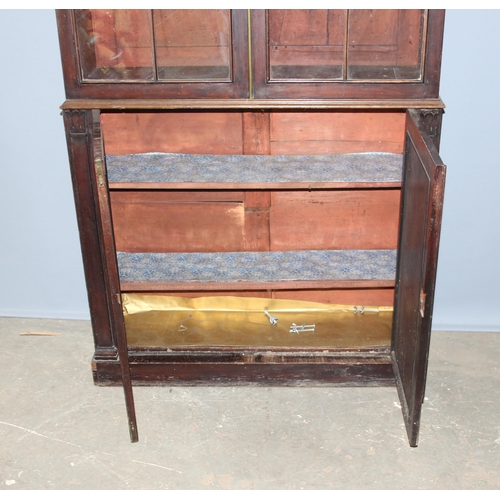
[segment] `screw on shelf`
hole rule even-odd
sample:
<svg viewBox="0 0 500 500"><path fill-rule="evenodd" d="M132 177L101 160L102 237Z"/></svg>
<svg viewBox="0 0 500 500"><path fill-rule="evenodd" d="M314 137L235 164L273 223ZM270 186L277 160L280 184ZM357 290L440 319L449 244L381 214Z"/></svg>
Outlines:
<svg viewBox="0 0 500 500"><path fill-rule="evenodd" d="M273 326L277 324L278 320L278 318L269 314L268 311L265 310L264 312L268 317L270 322Z"/></svg>
<svg viewBox="0 0 500 500"><path fill-rule="evenodd" d="M298 334L304 332L314 332L315 330L315 324L306 325L304 324L300 325L296 325L294 322L290 327L289 333L294 334Z"/></svg>

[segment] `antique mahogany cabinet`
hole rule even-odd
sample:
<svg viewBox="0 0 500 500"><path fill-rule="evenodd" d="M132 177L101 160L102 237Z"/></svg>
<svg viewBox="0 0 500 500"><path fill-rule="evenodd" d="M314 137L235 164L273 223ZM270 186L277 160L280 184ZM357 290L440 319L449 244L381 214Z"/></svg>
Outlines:
<svg viewBox="0 0 500 500"><path fill-rule="evenodd" d="M123 385L132 442L138 440L132 385L218 384L396 386L411 447L417 445L428 357L445 174L445 168L438 154L443 107L439 92L444 10L184 10L59 10L57 16L67 101L62 104L95 345L92 369L96 385Z"/></svg>

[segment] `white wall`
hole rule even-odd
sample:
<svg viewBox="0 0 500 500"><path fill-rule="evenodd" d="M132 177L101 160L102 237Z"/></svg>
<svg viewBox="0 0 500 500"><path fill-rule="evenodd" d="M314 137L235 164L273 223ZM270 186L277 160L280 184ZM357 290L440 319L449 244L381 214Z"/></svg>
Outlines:
<svg viewBox="0 0 500 500"><path fill-rule="evenodd" d="M498 154L500 106L499 84L500 78L500 10L448 10L446 17L441 86L441 95L447 107L443 121L441 155L448 167L433 328L456 330L485 330L500 331L500 158Z"/></svg>
<svg viewBox="0 0 500 500"><path fill-rule="evenodd" d="M68 318L89 318L87 299L83 274L63 123L59 107L65 99L54 10L0 10L0 70L1 74L0 97L1 123L0 144L0 315L12 316Z"/></svg>
<svg viewBox="0 0 500 500"><path fill-rule="evenodd" d="M53 10L0 10L1 125L0 172L0 316L72 318L88 318L89 314L82 267L62 119L58 109L64 98L55 16ZM500 212L500 162L497 152L500 109L498 92L500 77L498 49L500 45L500 10L449 10L447 14L443 60L441 95L447 106L443 126L441 154L448 167L448 172L433 329L500 331L500 228L499 220Z"/></svg>

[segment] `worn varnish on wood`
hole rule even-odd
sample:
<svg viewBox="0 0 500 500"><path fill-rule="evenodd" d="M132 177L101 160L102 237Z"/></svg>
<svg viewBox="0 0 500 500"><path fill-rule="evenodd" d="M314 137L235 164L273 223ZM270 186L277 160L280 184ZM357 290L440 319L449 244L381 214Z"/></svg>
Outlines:
<svg viewBox="0 0 500 500"><path fill-rule="evenodd" d="M365 9L189 10L135 10L78 9L57 11L66 96L63 110L95 345L93 372L97 385L124 385L131 440L138 440L132 385L211 384L397 386L411 447L417 444L429 346L445 169L437 153L444 105L439 96L444 10ZM329 304L393 308L392 332L385 328L382 341L372 342L377 332L369 326L359 338L351 323L306 339L265 336L271 324L246 337L240 324L184 334L185 330L159 334L165 317L151 330L124 321L125 294L131 291L146 297L181 301L215 299L312 301ZM402 155L397 179L313 177L314 159L323 155ZM115 159L149 154L189 157L187 162L169 161L175 175L155 177L150 169L145 177L116 177ZM384 258L390 256L390 273L348 272L363 269L361 255L369 255L368 267L382 272ZM192 167L202 156L207 162L201 176ZM289 166L279 172L279 157ZM211 164L219 175L207 176Z"/></svg>

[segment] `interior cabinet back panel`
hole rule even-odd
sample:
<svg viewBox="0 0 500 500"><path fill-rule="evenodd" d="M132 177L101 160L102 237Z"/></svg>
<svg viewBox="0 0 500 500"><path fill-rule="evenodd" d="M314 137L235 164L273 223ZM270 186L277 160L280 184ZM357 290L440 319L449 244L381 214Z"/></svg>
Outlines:
<svg viewBox="0 0 500 500"><path fill-rule="evenodd" d="M348 78L357 79L419 80L421 75L425 14L422 10L399 9L390 9L374 11L357 9L349 11L349 46L347 51L348 69Z"/></svg>
<svg viewBox="0 0 500 500"><path fill-rule="evenodd" d="M342 77L342 69L344 58L344 41L346 18L345 11L341 10L303 9L274 9L268 11L268 24L270 80L291 79L337 79Z"/></svg>
<svg viewBox="0 0 500 500"><path fill-rule="evenodd" d="M213 112L171 112L158 113L103 113L101 118L106 154L127 154L153 152L171 152L199 154L328 154L371 151L397 153L403 153L405 113L397 111L370 111L366 112L324 111Z"/></svg>
<svg viewBox="0 0 500 500"><path fill-rule="evenodd" d="M203 80L230 81L231 73L231 16L229 10L201 9L192 10L188 9L153 10L156 54L158 67L158 78L162 80Z"/></svg>
<svg viewBox="0 0 500 500"><path fill-rule="evenodd" d="M405 113L401 112L301 112L277 111L271 113L270 128L271 154L321 154L377 151L382 152L403 153Z"/></svg>
<svg viewBox="0 0 500 500"><path fill-rule="evenodd" d="M172 296L190 298L204 297L208 296L224 296L245 297L268 298L273 298L273 291L269 290L211 290L210 292L197 290L189 291L184 290L172 291L156 291L142 290L138 292L145 295Z"/></svg>
<svg viewBox="0 0 500 500"><path fill-rule="evenodd" d="M269 10L267 14L268 55L269 61L269 81L292 81L373 80L397 80L421 80L422 49L424 36L425 12L420 10L404 10L400 9L369 10L357 9L348 11L338 10L284 9L286 10Z"/></svg>
<svg viewBox="0 0 500 500"><path fill-rule="evenodd" d="M211 193L161 192L140 192L119 191L111 193L111 201L116 250L126 252L232 252L245 250L245 217L242 193L224 192Z"/></svg>
<svg viewBox="0 0 500 500"><path fill-rule="evenodd" d="M150 12L143 10L116 10L86 9L75 11L75 23L77 27L78 44L80 51L82 71L84 79L109 80L154 80L153 39Z"/></svg>
<svg viewBox="0 0 500 500"><path fill-rule="evenodd" d="M182 290L176 291L139 291L144 294L167 296L177 296L189 298L204 297L208 295L213 296L228 296L269 298L306 301L333 304L340 304L364 306L383 306L392 307L394 303L394 287L386 288L320 289L296 290L229 290L225 291L211 290L210 292L197 290L189 291Z"/></svg>
<svg viewBox="0 0 500 500"><path fill-rule="evenodd" d="M400 189L385 189L383 190L350 190L273 192L270 213L271 250L277 251L329 249L390 249L397 247L400 194Z"/></svg>
<svg viewBox="0 0 500 500"><path fill-rule="evenodd" d="M113 222L117 251L132 252L160 252L269 251L360 249L396 249L399 215L400 189L381 189L377 190L282 191L262 192L262 201L251 192L246 193L229 191L204 192L136 191L111 191L111 201Z"/></svg>
<svg viewBox="0 0 500 500"><path fill-rule="evenodd" d="M191 112L140 113L102 113L102 129L106 154L126 154L156 152L170 152L200 154L243 154L242 137L242 112Z"/></svg>
<svg viewBox="0 0 500 500"><path fill-rule="evenodd" d="M340 289L312 290L277 290L273 291L273 298L279 299L298 300L335 304L344 304L364 306L386 306L391 307L394 303L394 288L360 288L358 289Z"/></svg>

